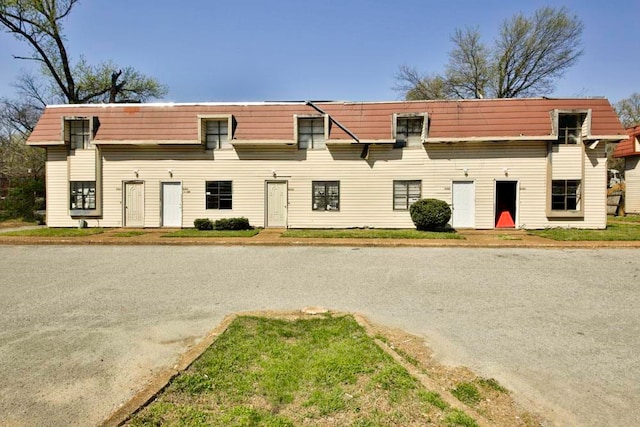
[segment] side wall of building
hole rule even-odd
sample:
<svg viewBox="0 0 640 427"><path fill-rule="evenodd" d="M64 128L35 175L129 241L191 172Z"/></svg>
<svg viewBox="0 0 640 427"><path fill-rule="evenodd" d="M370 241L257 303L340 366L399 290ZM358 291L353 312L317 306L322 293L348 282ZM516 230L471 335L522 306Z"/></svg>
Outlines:
<svg viewBox="0 0 640 427"><path fill-rule="evenodd" d="M100 192L102 211L101 218L87 218L88 226L120 227L125 225L123 212L124 192L127 183L143 183L144 227L162 227L162 183L181 183L181 227L192 227L195 218L213 219L246 216L254 226L265 226L266 183L273 180L287 182L287 226L291 228L344 228L348 227L413 228L408 210L393 210L393 180L421 180L421 197L442 199L451 204L453 183L459 181L474 183L474 227L480 229L494 229L496 218L496 182L505 181L516 182L516 228L565 227L603 228L606 224L606 161L603 147L593 150L583 149L580 162L584 162L584 218L558 218L551 220L546 216L549 190L548 142L495 142L486 143L430 144L416 148L392 149L388 146L372 146L367 160L361 158L362 146L342 146L321 150L299 150L288 148L235 149L207 151L198 146L102 146L98 151ZM69 216L69 164L67 149L63 147L49 147L47 164L47 224L52 227L76 226L79 219ZM336 211L313 211L312 206L312 181L340 181L340 209ZM229 210L206 209L206 181L233 181L233 208Z"/></svg>
<svg viewBox="0 0 640 427"><path fill-rule="evenodd" d="M625 213L630 214L640 214L640 191L636 191L640 188L640 169L639 165L640 161L640 156L630 156L625 158Z"/></svg>

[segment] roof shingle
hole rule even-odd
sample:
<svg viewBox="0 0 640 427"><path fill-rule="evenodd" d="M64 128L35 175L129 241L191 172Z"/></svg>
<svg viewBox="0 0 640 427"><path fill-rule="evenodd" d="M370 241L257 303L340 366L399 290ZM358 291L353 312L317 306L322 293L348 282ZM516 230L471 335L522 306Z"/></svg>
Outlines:
<svg viewBox="0 0 640 427"><path fill-rule="evenodd" d="M609 102L605 99L514 99L372 102L320 102L314 103L363 141L389 139L392 135L392 118L394 113L429 113L429 138L438 138L549 136L552 132L550 112L556 109L592 109L591 135L622 136L626 134ZM94 137L96 141L142 140L177 141L198 140L198 115L221 114L232 114L237 122L234 138L238 140L293 140L293 115L319 114L315 109L303 102L286 103L188 104L109 104L51 106L46 109L29 139L30 144L62 140L62 118L69 116L98 116L100 125ZM336 126L332 126L330 139L350 139L349 135Z"/></svg>

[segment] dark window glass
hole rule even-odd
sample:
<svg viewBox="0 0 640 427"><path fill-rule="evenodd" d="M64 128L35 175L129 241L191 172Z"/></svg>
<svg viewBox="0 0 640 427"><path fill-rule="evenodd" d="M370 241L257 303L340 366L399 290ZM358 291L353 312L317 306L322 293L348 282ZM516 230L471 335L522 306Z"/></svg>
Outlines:
<svg viewBox="0 0 640 427"><path fill-rule="evenodd" d="M206 181L206 209L232 209L232 181Z"/></svg>

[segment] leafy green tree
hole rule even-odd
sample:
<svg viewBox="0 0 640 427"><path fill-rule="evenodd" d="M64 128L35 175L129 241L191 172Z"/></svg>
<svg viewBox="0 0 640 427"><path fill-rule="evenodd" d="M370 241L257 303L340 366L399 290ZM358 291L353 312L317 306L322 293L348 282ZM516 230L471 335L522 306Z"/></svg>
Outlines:
<svg viewBox="0 0 640 427"><path fill-rule="evenodd" d="M615 109L622 123L626 127L631 127L640 124L640 93L635 92L629 97L621 100L615 104Z"/></svg>
<svg viewBox="0 0 640 427"><path fill-rule="evenodd" d="M398 83L395 87L408 99L469 98L509 98L545 95L553 91L556 81L582 56L581 41L583 25L576 15L571 15L566 8L545 7L537 10L530 18L518 13L501 24L499 34L491 47L483 43L478 28L457 29L451 38L454 47L449 56L444 75L421 75L413 69L403 66L396 77ZM432 88L435 82L443 91L422 90L422 87Z"/></svg>

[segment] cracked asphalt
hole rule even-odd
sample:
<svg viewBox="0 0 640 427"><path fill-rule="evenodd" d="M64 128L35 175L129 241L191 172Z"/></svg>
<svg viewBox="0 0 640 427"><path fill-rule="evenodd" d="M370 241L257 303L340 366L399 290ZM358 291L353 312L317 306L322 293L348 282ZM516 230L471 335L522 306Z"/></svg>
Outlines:
<svg viewBox="0 0 640 427"><path fill-rule="evenodd" d="M374 322L422 335L441 361L470 367L481 375L494 378L513 391L515 398L529 409L541 412L556 425L619 426L640 425L640 262L637 249L430 248L209 246L0 245L0 425L19 426L60 425L97 425L141 389L161 370L172 366L188 348L198 342L230 312L254 310L291 310L318 305L334 310L361 313Z"/></svg>

